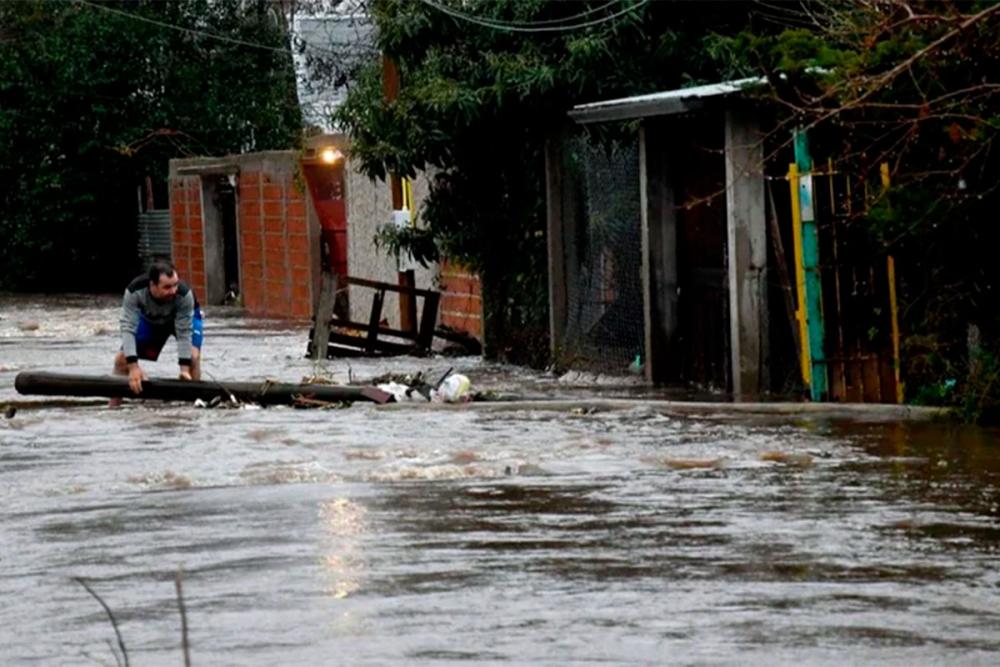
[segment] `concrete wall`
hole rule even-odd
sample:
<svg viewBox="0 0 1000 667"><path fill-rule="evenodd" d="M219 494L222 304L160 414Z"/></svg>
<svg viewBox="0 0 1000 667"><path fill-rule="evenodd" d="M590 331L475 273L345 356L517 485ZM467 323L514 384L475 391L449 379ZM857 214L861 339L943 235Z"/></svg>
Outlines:
<svg viewBox="0 0 1000 667"><path fill-rule="evenodd" d="M398 282L398 265L396 259L385 249L376 248L374 240L379 228L392 222L392 205L390 187L386 181L372 181L359 170L357 165L348 160L346 171L348 246L348 268L350 275L375 280L394 283ZM355 321L368 322L374 290L354 287L350 295L351 319ZM414 266L416 288L436 289L437 266L433 264L426 268L419 265ZM392 328L400 327L400 315L397 294L387 293L382 313ZM414 201L418 215L428 191L428 182L426 176L422 175L413 181ZM423 300L418 299L418 317Z"/></svg>

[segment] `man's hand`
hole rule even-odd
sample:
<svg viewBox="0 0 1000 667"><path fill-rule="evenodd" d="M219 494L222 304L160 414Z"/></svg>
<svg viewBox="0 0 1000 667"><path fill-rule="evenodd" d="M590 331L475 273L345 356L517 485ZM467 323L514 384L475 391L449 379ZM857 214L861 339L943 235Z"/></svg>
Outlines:
<svg viewBox="0 0 1000 667"><path fill-rule="evenodd" d="M189 368L185 366L181 366L179 374L179 379L187 381L193 380Z"/></svg>
<svg viewBox="0 0 1000 667"><path fill-rule="evenodd" d="M143 381L148 379L146 375L137 363L130 365L128 375L130 389L136 394L141 394Z"/></svg>

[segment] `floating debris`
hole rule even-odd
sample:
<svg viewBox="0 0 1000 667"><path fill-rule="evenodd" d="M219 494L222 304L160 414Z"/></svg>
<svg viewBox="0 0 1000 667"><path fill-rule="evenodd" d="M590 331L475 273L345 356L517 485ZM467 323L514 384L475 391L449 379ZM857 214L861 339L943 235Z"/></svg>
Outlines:
<svg viewBox="0 0 1000 667"><path fill-rule="evenodd" d="M760 460L781 463L786 465L804 468L810 467L814 464L814 460L812 456L806 453L802 453L775 451L765 451L760 454Z"/></svg>

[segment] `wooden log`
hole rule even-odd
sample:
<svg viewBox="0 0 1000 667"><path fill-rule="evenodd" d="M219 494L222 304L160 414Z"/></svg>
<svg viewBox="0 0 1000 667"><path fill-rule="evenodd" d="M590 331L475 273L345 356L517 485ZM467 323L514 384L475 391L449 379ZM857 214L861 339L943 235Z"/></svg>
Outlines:
<svg viewBox="0 0 1000 667"><path fill-rule="evenodd" d="M38 372L20 372L15 379L15 389L22 394L61 396L101 396L111 398L135 398L191 402L197 399L208 401L218 397L228 401L231 395L238 401L266 405L293 405L299 397L328 402L342 402L364 401L383 403L391 401L391 395L375 387L364 387L310 384L293 384L269 382L213 382L166 379L149 379L143 382L142 394L137 395L132 392L126 376L93 376Z"/></svg>

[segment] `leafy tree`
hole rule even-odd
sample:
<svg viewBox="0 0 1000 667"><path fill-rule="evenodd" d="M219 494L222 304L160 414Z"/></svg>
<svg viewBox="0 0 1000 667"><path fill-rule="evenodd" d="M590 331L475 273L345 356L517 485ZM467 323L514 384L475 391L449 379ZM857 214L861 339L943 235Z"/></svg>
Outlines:
<svg viewBox="0 0 1000 667"><path fill-rule="evenodd" d="M426 233L402 240L426 249L429 245L477 269L483 282L487 324L487 353L519 361L541 362L547 353L547 310L544 189L544 149L546 140L567 123L566 113L574 104L720 79L719 59L711 57L711 32L733 34L753 23L754 5L714 2L709 13L703 3L622 1L548 2L541 0L482 0L472 3L433 1L379 0L370 5L382 52L397 64L402 82L398 98L387 102L382 91L381 63L374 62L360 74L337 118L352 135L352 154L371 177L381 178L390 173L409 175L426 168L435 175L424 215Z"/></svg>
<svg viewBox="0 0 1000 667"><path fill-rule="evenodd" d="M162 180L169 158L198 154L222 154L252 149L287 148L298 141L300 125L285 22L265 0L194 0L113 2L21 0L0 4L0 237L0 288L78 290L119 288L122 280L134 274L136 187L147 175Z"/></svg>
<svg viewBox="0 0 1000 667"><path fill-rule="evenodd" d="M778 130L786 133L795 124L825 135L838 170L879 179L879 164L888 162L892 186L886 193L877 185L860 213L873 235L898 259L903 330L909 334L903 357L912 395L969 403L973 417L991 405L1000 406L1000 376L995 361L1000 343L1000 264L994 256L1000 241L1000 227L994 222L1000 202L1000 159L995 144L1000 134L1000 2L867 1L808 3L784 11L789 28L776 35L743 34L720 39L728 52L741 52L744 70L767 74L774 84L773 93L785 112Z"/></svg>

